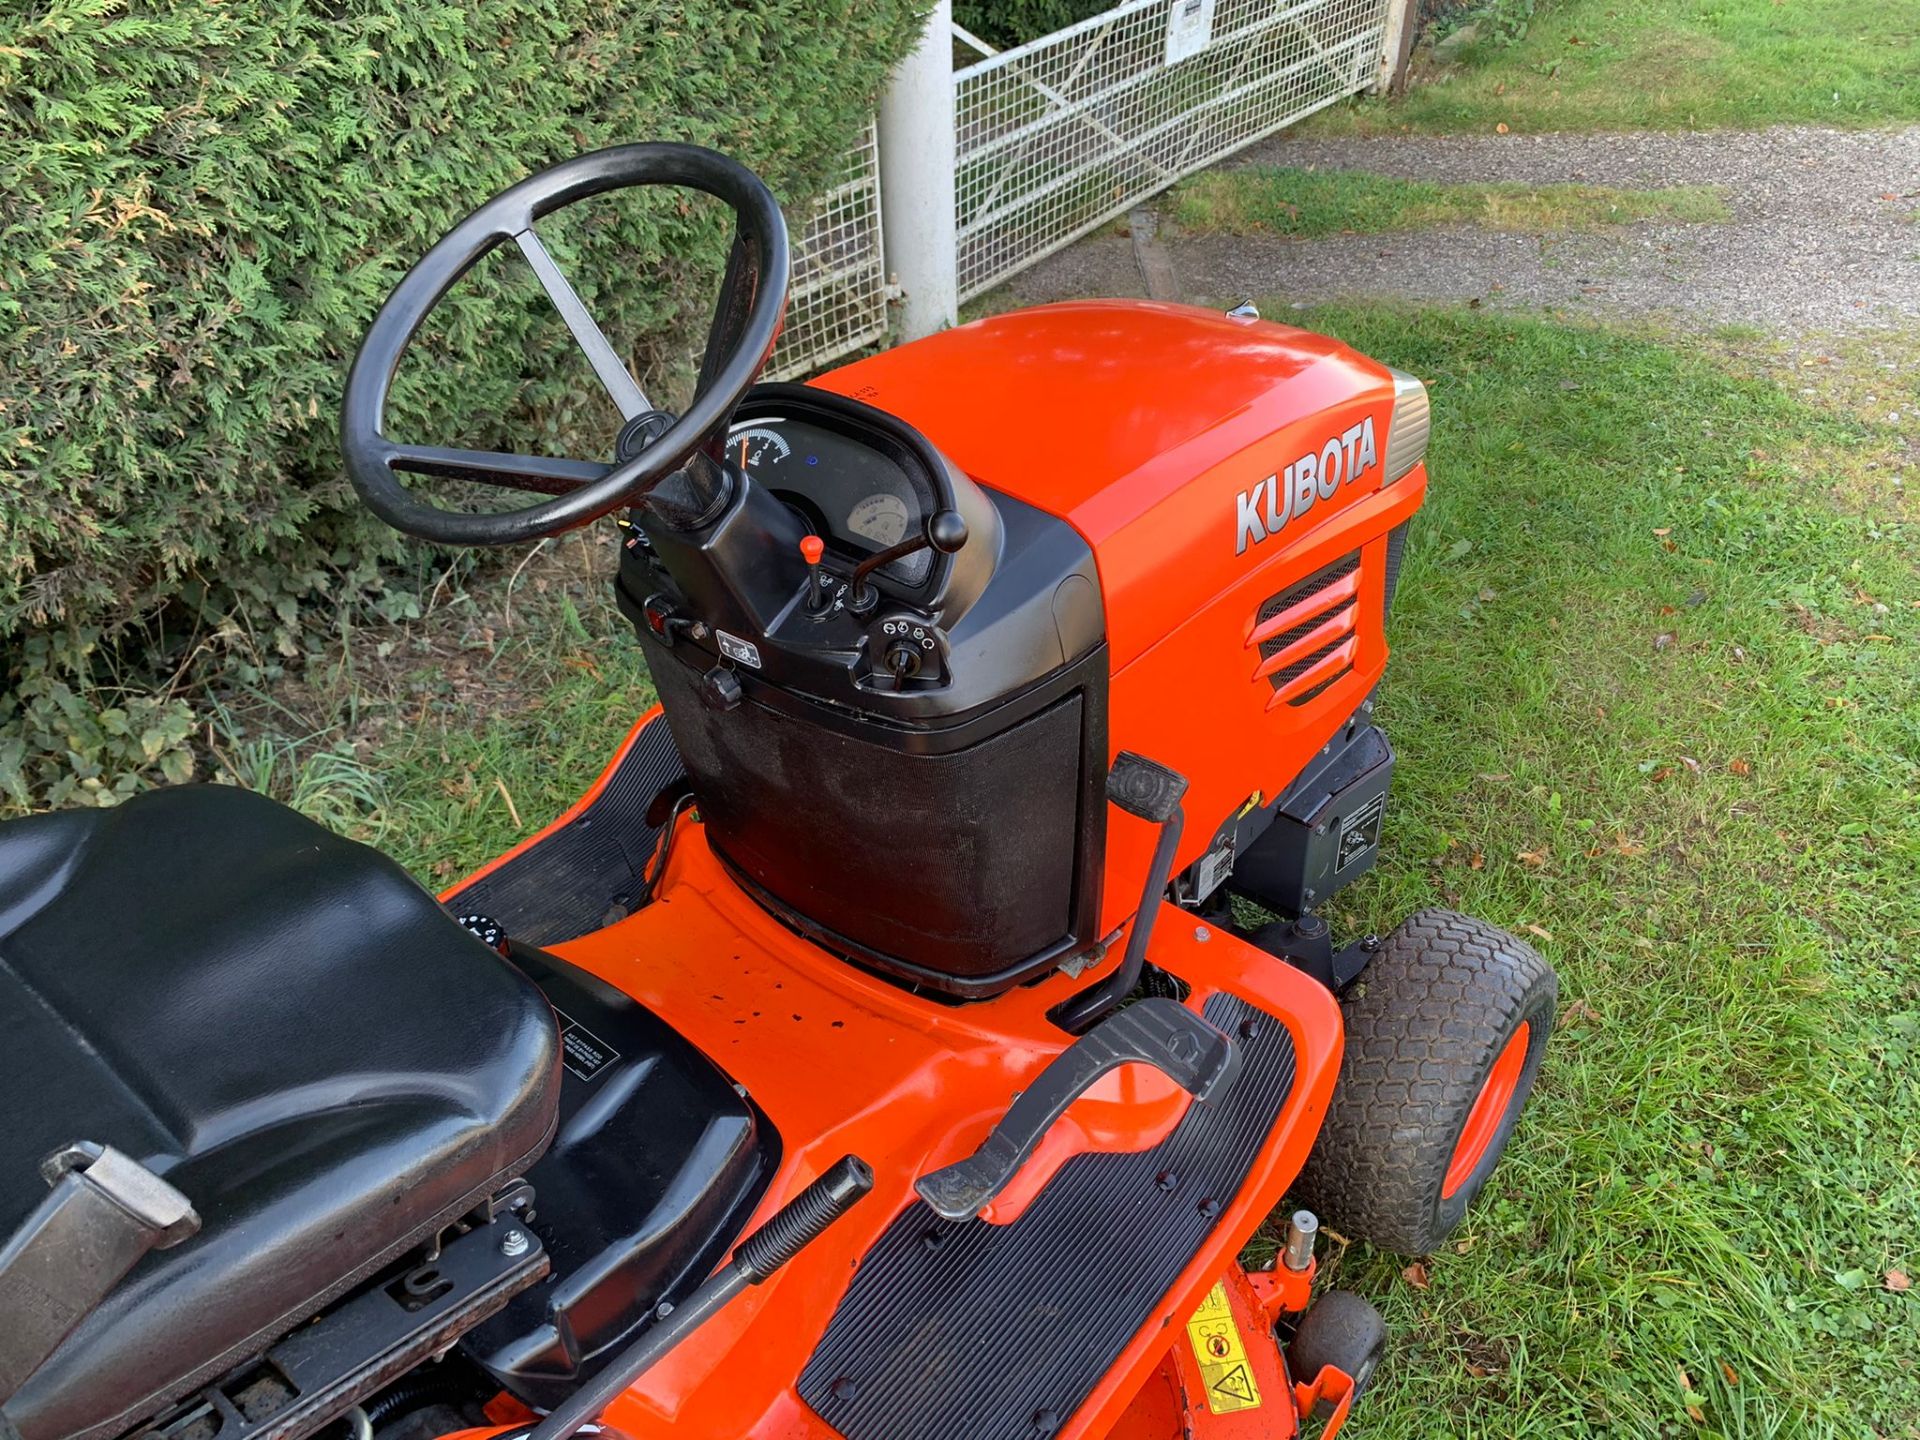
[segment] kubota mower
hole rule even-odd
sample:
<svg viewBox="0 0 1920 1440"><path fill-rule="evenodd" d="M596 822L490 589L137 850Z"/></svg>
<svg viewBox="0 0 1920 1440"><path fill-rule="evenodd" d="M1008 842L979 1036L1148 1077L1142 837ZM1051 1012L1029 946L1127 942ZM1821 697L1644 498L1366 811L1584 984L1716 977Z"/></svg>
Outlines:
<svg viewBox="0 0 1920 1440"><path fill-rule="evenodd" d="M463 220L404 277L373 324L347 385L343 447L360 495L398 528L442 544L509 544L614 516L625 545L617 585L661 698L573 810L436 901L386 858L238 788L186 787L0 826L0 1034L10 1071L0 1157L0 1425L4 1440L419 1440L461 1431L555 1440L580 1432L725 1440L1209 1440L1290 1436L1316 1411L1329 1434L1373 1375L1385 1342L1379 1315L1354 1294L1314 1294L1316 1221L1408 1254L1438 1246L1488 1179L1535 1079L1553 1019L1555 976L1527 946L1479 921L1428 909L1383 938L1332 935L1322 908L1376 861L1394 754L1372 717L1407 524L1426 493L1427 396L1420 383L1324 338L1257 319L1156 303L1075 303L998 316L856 362L807 385L755 385L781 323L789 260L781 212L753 174L709 150L656 143L596 152L530 177ZM481 255L518 247L626 418L605 462L444 448L387 438L382 405L409 338ZM691 186L732 206L737 234L693 401L677 417L653 409L537 235L560 207L627 186ZM456 512L401 475L480 480L544 493L524 509ZM1290 1194L1275 1263L1249 1272L1239 1257Z"/></svg>

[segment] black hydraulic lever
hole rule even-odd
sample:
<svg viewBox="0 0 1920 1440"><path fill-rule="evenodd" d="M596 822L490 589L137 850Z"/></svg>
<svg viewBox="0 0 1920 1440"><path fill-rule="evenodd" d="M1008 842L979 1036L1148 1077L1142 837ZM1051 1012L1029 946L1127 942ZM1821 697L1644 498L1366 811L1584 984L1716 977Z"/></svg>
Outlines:
<svg viewBox="0 0 1920 1440"><path fill-rule="evenodd" d="M855 614L867 614L878 602L878 592L867 582L872 573L887 564L930 547L945 553L955 553L967 543L969 532L965 518L956 511L942 510L930 517L923 533L907 538L900 543L870 555L857 566L850 577L848 605Z"/></svg>
<svg viewBox="0 0 1920 1440"><path fill-rule="evenodd" d="M767 1279L825 1231L873 1188L873 1170L857 1156L848 1155L831 1167L738 1246L726 1264L677 1307L664 1302L655 1309L654 1321L640 1338L593 1379L547 1415L525 1436L525 1440L565 1440L594 1418L641 1375L742 1290Z"/></svg>
<svg viewBox="0 0 1920 1440"><path fill-rule="evenodd" d="M1105 1012L1122 1002L1138 984L1152 927L1167 886L1185 821L1180 802L1189 784L1178 772L1132 752L1122 751L1114 761L1107 780L1108 801L1129 813L1162 826L1138 910L1130 929L1122 963L1110 976L1058 1004L1048 1017L1071 1034L1078 1034Z"/></svg>
<svg viewBox="0 0 1920 1440"><path fill-rule="evenodd" d="M1121 1065L1138 1062L1154 1066L1203 1102L1233 1081L1241 1066L1241 1055L1230 1039L1193 1011L1168 998L1144 999L1112 1014L1059 1054L1019 1096L980 1148L964 1160L921 1176L914 1188L938 1215L950 1220L973 1220L1007 1186L1050 1128L1097 1079Z"/></svg>

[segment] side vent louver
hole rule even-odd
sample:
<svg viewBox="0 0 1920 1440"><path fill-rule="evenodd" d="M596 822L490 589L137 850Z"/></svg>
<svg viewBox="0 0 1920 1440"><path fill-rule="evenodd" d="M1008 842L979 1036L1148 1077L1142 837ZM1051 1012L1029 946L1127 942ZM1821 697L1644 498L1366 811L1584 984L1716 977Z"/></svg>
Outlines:
<svg viewBox="0 0 1920 1440"><path fill-rule="evenodd" d="M1329 565L1292 588L1268 599L1256 615L1246 644L1258 649L1260 657L1252 679L1268 682L1272 691L1268 709L1284 704L1303 706L1352 669L1356 647L1357 599L1360 574L1360 556L1358 550Z"/></svg>

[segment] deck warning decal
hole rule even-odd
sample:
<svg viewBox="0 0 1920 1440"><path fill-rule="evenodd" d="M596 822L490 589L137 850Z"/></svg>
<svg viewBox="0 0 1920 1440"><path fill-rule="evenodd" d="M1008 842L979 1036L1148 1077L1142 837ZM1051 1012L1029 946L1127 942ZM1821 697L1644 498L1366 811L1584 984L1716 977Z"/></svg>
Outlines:
<svg viewBox="0 0 1920 1440"><path fill-rule="evenodd" d="M1187 1331L1200 1371L1210 1412L1219 1415L1259 1408L1263 1402L1223 1283L1218 1284L1208 1293L1187 1324Z"/></svg>

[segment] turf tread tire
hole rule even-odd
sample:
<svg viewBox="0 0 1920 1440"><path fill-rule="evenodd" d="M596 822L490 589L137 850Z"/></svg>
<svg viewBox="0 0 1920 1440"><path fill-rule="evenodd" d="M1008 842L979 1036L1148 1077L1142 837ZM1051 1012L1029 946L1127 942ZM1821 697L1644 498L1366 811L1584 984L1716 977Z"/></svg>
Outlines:
<svg viewBox="0 0 1920 1440"><path fill-rule="evenodd" d="M1559 986L1553 968L1525 942L1485 922L1439 908L1413 914L1388 936L1342 1002L1347 1042L1327 1118L1293 1193L1337 1230L1406 1256L1429 1255L1447 1239L1487 1180L1529 1095L1551 1031ZM1523 1019L1533 1026L1513 1105L1476 1170L1451 1197L1441 1193L1458 1137L1497 1055Z"/></svg>

